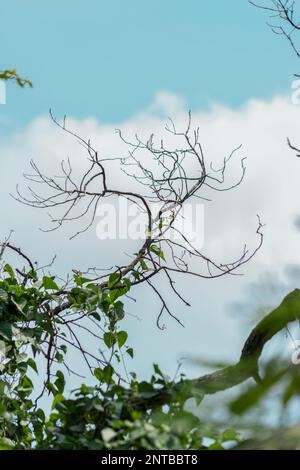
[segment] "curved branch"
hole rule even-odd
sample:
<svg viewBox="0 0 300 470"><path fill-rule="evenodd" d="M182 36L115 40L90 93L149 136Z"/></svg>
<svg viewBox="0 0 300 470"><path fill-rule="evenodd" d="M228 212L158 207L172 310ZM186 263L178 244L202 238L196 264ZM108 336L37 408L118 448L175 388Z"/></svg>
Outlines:
<svg viewBox="0 0 300 470"><path fill-rule="evenodd" d="M257 378L258 365L259 359L267 342L290 323L300 318L300 289L296 289L285 297L281 304L260 321L251 332L244 344L240 359L237 364L219 370L210 374L205 375L195 379L183 380L174 384L172 388L165 387L158 390L156 395L146 399L142 399L133 397L129 400L129 405L139 409L149 409L171 403L176 395L186 399L208 394L213 394L230 388L240 384L250 378Z"/></svg>
<svg viewBox="0 0 300 470"><path fill-rule="evenodd" d="M34 267L33 263L30 259L20 248L13 245L7 242L3 242L5 243L0 243L1 251L1 253L2 255L6 248L8 248L16 253L26 261L30 267L30 268L33 272L35 268Z"/></svg>

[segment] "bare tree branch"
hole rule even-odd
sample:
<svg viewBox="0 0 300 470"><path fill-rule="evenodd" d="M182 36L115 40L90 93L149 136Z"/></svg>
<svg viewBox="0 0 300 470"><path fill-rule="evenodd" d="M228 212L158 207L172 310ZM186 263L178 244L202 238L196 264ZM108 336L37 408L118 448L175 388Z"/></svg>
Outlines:
<svg viewBox="0 0 300 470"><path fill-rule="evenodd" d="M229 155L224 157L221 166L216 168L211 162L207 163L199 137L201 129L192 130L191 112L189 113L187 127L183 132L177 130L174 122L170 119L165 129L167 135L174 140L174 148L169 148L161 139L157 145L154 134L144 141L136 135L133 142L125 138L118 129L117 133L128 149L128 156L110 159L102 157L89 140L84 139L66 127L66 118L61 124L50 111L54 124L77 140L87 153L87 166L79 177L75 173L70 159L61 162L60 168L61 172L59 176L49 176L43 173L34 161L31 161L32 173L24 175L28 185L28 195L24 195L17 186L16 200L31 207L54 210L62 209L62 216L50 216L55 230L69 221L89 218L84 228L72 236L76 236L91 227L95 219L97 209L104 199L118 197L125 198L135 205L146 220L145 235L137 252L133 254L130 263L104 271L95 267L84 274L103 291L123 289L125 279L133 287L143 283L148 286L161 301L161 308L157 318L158 327L163 328L162 317L164 313L183 325L168 305L163 290L154 283L154 279L165 276L172 291L185 306L190 306L175 286L175 278L182 274L196 277L200 279L213 279L228 275L240 275L238 269L250 261L260 248L263 242L262 225L259 218L256 232L258 239L257 245L250 251L246 245L235 260L217 262L194 246L185 233L176 226L176 221L181 217L185 204L195 198L206 199L203 190L222 192L234 189L242 182L245 174L245 157L240 159L241 172L236 182L226 185L226 173L227 167L240 150L241 146L236 147ZM80 325L88 331L87 321L92 319L82 311L73 311L72 282L69 282L60 290L51 294L56 298L47 309L48 321L55 322L57 318L69 333L68 341L81 352L90 370L91 366L89 360L92 356L79 341L76 330ZM107 166L113 160L119 162L124 173L143 188L143 192L133 189L132 181L128 181L128 188L123 190L113 187L108 176ZM52 364L58 347L52 337L48 342L48 350L45 354L48 359L48 365ZM113 286L108 281L112 272L119 276ZM62 340L61 330L62 326L58 325L55 334L58 339ZM47 192L42 194L32 186L38 186ZM13 249L30 262L17 248Z"/></svg>

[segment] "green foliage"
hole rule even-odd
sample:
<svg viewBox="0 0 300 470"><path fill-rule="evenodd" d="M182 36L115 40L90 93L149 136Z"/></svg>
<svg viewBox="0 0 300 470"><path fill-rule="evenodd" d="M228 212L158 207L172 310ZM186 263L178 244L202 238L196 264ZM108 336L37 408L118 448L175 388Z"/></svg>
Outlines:
<svg viewBox="0 0 300 470"><path fill-rule="evenodd" d="M130 339L121 324L125 314L122 298L130 291L131 283L127 276L121 277L119 273L112 273L108 278L108 282L100 285L78 273L73 276L72 284L66 289L55 276L43 275L40 279L37 272L31 269L27 272L15 271L8 263L3 263L0 274L0 449L190 449L218 450L237 445L242 441L239 425L232 429L221 423L208 422L202 418L196 406L203 407L204 393L183 375L175 382L165 375L158 364L154 364L153 374L149 381L139 381L136 374L132 372L125 378L120 374L119 365L134 357L134 351L128 343ZM52 314L59 303L61 292L65 292L68 305L66 316L78 315L84 319L92 318L95 325L101 326L102 335L100 349L104 351L109 359L92 368L92 378L71 393L66 392L66 380L63 367L68 365L68 343L64 315ZM271 361L265 366L263 383L247 386L229 404L229 412L240 419L261 406L268 395L278 386L282 392L282 406L287 407L294 397L299 395L299 377L294 368L281 366L278 361ZM52 400L51 411L47 416L39 404L40 391L36 390L36 376L42 374L42 361L46 362L47 373L43 392L49 394ZM194 413L187 401L191 396L195 399ZM289 301L295 299L292 295L287 297ZM163 257L155 250L157 256ZM161 401L162 393L165 399Z"/></svg>
<svg viewBox="0 0 300 470"><path fill-rule="evenodd" d="M160 247L156 245L152 245L150 248L150 251L155 254L161 259L164 261L165 261L165 257L163 252Z"/></svg>
<svg viewBox="0 0 300 470"><path fill-rule="evenodd" d="M174 384L161 370L158 365L154 364L154 372L149 382L138 380L135 373L131 373L131 378L125 382L121 379L116 367L125 351L129 360L135 352L128 345L128 333L119 327L124 314L124 306L120 298L130 290L130 281L121 278L116 272L111 275L106 288L102 288L77 273L67 299L72 302L68 312L82 311L87 316L91 315L98 322L104 321L103 343L111 353L111 361L93 369L96 385L84 383L70 395L65 392L66 380L60 366L66 362L67 344L60 343L55 354L57 370L46 378L45 390L52 395L51 413L47 416L38 405L38 393L35 389L35 375L40 373L41 358L45 355L45 346L54 341L61 319L50 315L61 287L55 276L44 276L39 280L37 272L29 271L20 278L10 265L3 264L0 286L0 449L165 449L202 449L211 447L222 448L222 442L229 434L213 432L192 413L186 410L184 397L175 393ZM166 389L173 398L168 406L145 407L140 405L147 399L156 399L162 389ZM204 442L208 436L209 445Z"/></svg>
<svg viewBox="0 0 300 470"><path fill-rule="evenodd" d="M8 70L0 71L0 80L10 81L14 81L17 85L23 88L24 87L27 85L30 87L32 87L33 86L31 81L27 79L23 79L17 72L16 69L10 69Z"/></svg>

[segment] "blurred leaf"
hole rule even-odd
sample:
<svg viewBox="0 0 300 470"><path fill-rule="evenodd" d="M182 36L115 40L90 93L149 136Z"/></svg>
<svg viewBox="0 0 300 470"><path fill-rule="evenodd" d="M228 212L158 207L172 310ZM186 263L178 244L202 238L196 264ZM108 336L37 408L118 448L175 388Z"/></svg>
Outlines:
<svg viewBox="0 0 300 470"><path fill-rule="evenodd" d="M115 334L110 332L106 332L103 337L104 341L107 347L111 349L114 345L116 342Z"/></svg>
<svg viewBox="0 0 300 470"><path fill-rule="evenodd" d="M53 275L52 277L44 276L42 281L43 287L47 290L59 290L59 288L55 281L54 282L55 277Z"/></svg>
<svg viewBox="0 0 300 470"><path fill-rule="evenodd" d="M12 338L12 325L10 322L6 321L0 321L0 336L4 337L6 339L11 340Z"/></svg>
<svg viewBox="0 0 300 470"><path fill-rule="evenodd" d="M128 338L128 336L127 332L123 331L121 331L117 333L117 339L119 348L121 348L126 342Z"/></svg>

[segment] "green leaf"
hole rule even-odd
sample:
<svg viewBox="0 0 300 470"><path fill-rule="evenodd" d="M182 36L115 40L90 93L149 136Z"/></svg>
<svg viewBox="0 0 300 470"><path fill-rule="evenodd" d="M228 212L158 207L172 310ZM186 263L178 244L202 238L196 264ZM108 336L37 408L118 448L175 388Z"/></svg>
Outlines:
<svg viewBox="0 0 300 470"><path fill-rule="evenodd" d="M59 362L57 363L62 363L64 359L64 355L61 353L57 351L55 355L55 359Z"/></svg>
<svg viewBox="0 0 300 470"><path fill-rule="evenodd" d="M56 408L57 404L63 401L64 400L64 396L60 393L59 393L57 394L56 394L54 398L52 403L52 407L51 407L52 409Z"/></svg>
<svg viewBox="0 0 300 470"><path fill-rule="evenodd" d="M4 437L1 437L0 440L0 450L13 450L15 446L12 440L9 439Z"/></svg>
<svg viewBox="0 0 300 470"><path fill-rule="evenodd" d="M146 271L149 269L148 266L144 260L145 259L141 259L140 262L142 269Z"/></svg>
<svg viewBox="0 0 300 470"><path fill-rule="evenodd" d="M6 321L0 321L0 336L4 337L6 339L11 340L12 338L12 325L10 322Z"/></svg>
<svg viewBox="0 0 300 470"><path fill-rule="evenodd" d="M59 290L59 288L55 281L54 282L55 277L54 276L50 277L48 276L44 276L42 282L43 287L47 290Z"/></svg>
<svg viewBox="0 0 300 470"><path fill-rule="evenodd" d="M141 279L140 278L140 273L137 271L131 271L132 276L137 280Z"/></svg>
<svg viewBox="0 0 300 470"><path fill-rule="evenodd" d="M99 368L95 368L94 370L94 374L97 379L101 382L103 381L103 370Z"/></svg>
<svg viewBox="0 0 300 470"><path fill-rule="evenodd" d="M127 332L125 331L121 331L117 333L117 340L119 348L120 348L126 343L128 336Z"/></svg>
<svg viewBox="0 0 300 470"><path fill-rule="evenodd" d="M209 450L224 450L223 446L217 441L216 442L208 447Z"/></svg>
<svg viewBox="0 0 300 470"><path fill-rule="evenodd" d="M124 310L124 306L123 302L119 301L117 301L114 305L114 309L116 314L118 318L118 320L122 320L123 319L125 314Z"/></svg>
<svg viewBox="0 0 300 470"><path fill-rule="evenodd" d="M9 274L11 279L15 279L15 275L13 269L9 264L5 264L4 269L4 271L8 273Z"/></svg>
<svg viewBox="0 0 300 470"><path fill-rule="evenodd" d="M121 275L118 273L113 273L109 276L108 287L111 287L117 284L121 279Z"/></svg>
<svg viewBox="0 0 300 470"><path fill-rule="evenodd" d="M94 391L93 387L89 387L85 384L82 384L80 388L80 390L81 394L86 395L93 392Z"/></svg>
<svg viewBox="0 0 300 470"><path fill-rule="evenodd" d="M30 357L27 361L28 366L30 366L37 374L38 372L38 371L35 361L31 358Z"/></svg>
<svg viewBox="0 0 300 470"><path fill-rule="evenodd" d="M132 358L134 357L134 352L132 348L128 348L126 351L128 355Z"/></svg>
<svg viewBox="0 0 300 470"><path fill-rule="evenodd" d="M89 315L96 319L96 320L101 321L101 317L99 313L95 311L94 311L89 314Z"/></svg>
<svg viewBox="0 0 300 470"><path fill-rule="evenodd" d="M54 396L57 394L57 391L54 385L50 382L49 381L46 385L46 388L50 391L51 391Z"/></svg>
<svg viewBox="0 0 300 470"><path fill-rule="evenodd" d="M116 339L114 334L110 332L106 332L103 337L104 341L104 342L108 348L112 348L116 342Z"/></svg>
<svg viewBox="0 0 300 470"><path fill-rule="evenodd" d="M61 371L57 371L56 374L57 378L55 382L55 386L56 386L59 393L63 393L65 385L65 379L63 373Z"/></svg>
<svg viewBox="0 0 300 470"><path fill-rule="evenodd" d="M79 286L82 286L83 284L91 281L91 279L79 276L80 275L74 275L74 279L75 283Z"/></svg>
<svg viewBox="0 0 300 470"><path fill-rule="evenodd" d="M160 258L165 261L165 257L163 252L158 246L154 245L153 244L150 248L150 251L157 255Z"/></svg>
<svg viewBox="0 0 300 470"><path fill-rule="evenodd" d="M159 364L154 363L153 366L154 370L156 374L162 377L164 377L163 373L162 372L158 365Z"/></svg>
<svg viewBox="0 0 300 470"><path fill-rule="evenodd" d="M23 310L27 303L26 299L21 299L17 301L16 300L12 298L11 301L15 306L19 312L20 313L24 315L25 315Z"/></svg>
<svg viewBox="0 0 300 470"><path fill-rule="evenodd" d="M231 441L239 441L240 439L240 434L236 431L232 429L226 429L222 434L222 442Z"/></svg>
<svg viewBox="0 0 300 470"><path fill-rule="evenodd" d="M114 370L112 366L108 365L103 370L103 381L107 383L109 385L111 382L112 377L114 372Z"/></svg>
<svg viewBox="0 0 300 470"><path fill-rule="evenodd" d="M40 325L43 330L44 330L52 336L56 335L55 334L55 332L51 323L45 321Z"/></svg>
<svg viewBox="0 0 300 470"><path fill-rule="evenodd" d="M33 384L29 377L26 376L26 375L21 378L19 383L18 390L20 392L25 392L26 394L30 394L33 390Z"/></svg>

